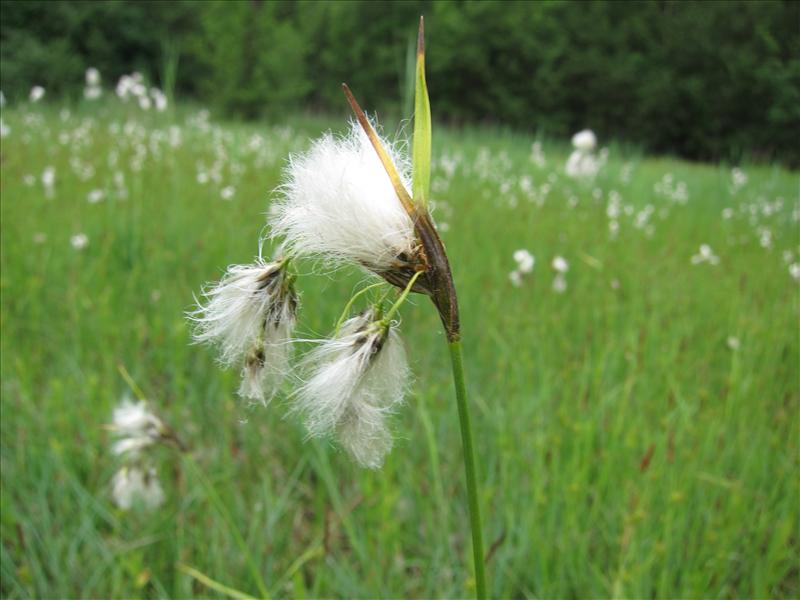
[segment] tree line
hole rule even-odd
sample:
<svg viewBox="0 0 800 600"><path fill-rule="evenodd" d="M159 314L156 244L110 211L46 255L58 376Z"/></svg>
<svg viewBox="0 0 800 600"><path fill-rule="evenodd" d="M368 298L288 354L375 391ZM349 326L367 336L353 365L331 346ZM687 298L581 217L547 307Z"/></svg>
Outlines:
<svg viewBox="0 0 800 600"><path fill-rule="evenodd" d="M24 99L32 85L45 85L49 95L79 96L86 67L98 67L110 85L122 74L136 70L180 97L192 97L235 117L280 119L285 110L344 111L339 83L346 80L369 109L409 116L414 40L418 16L425 14L428 44L427 67L434 120L452 124L495 124L562 137L589 126L601 137L638 144L646 150L705 160L737 160L744 156L800 165L800 2L659 2L395 1L228 1L190 2L92 1L3 1L0 5L1 83L8 99Z"/></svg>

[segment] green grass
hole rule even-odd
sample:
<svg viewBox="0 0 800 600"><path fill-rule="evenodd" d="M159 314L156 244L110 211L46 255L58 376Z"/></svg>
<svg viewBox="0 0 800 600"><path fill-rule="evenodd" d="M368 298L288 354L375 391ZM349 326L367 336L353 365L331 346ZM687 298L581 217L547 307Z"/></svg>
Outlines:
<svg viewBox="0 0 800 600"><path fill-rule="evenodd" d="M3 109L11 134L2 140L2 597L205 597L221 595L189 574L183 565L233 589L259 596L261 581L273 597L465 597L474 593L460 438L446 343L433 307L423 297L404 307L402 329L416 379L406 405L393 421L398 442L380 472L359 469L333 445L305 441L301 424L285 415L285 397L265 409L245 407L236 397L237 374L218 369L212 350L192 345L184 315L203 283L217 279L227 264L251 260L283 159L331 123L298 118L285 127L232 124L200 128L188 109L158 116L104 104L99 108L77 107L65 121L54 107ZM447 154L460 162L450 178L440 164L433 171L433 196L460 296L466 369L479 467L490 589L492 597L797 597L800 593L798 479L798 287L782 254L788 249L799 262L798 174L767 166L745 166L749 182L732 194L730 169L636 156L614 146L595 183L572 182L563 175L567 144L545 141L546 167L532 164L530 137L489 131L444 132L434 129L434 158ZM109 481L118 466L104 425L128 388L118 367L122 364L192 450L184 456L163 449L157 457L167 500L159 510L121 512L110 502ZM354 271L332 276L303 263L301 336L322 336L329 332L362 275ZM517 248L528 248L537 258L535 270L518 289L508 281ZM619 238L609 239L606 206L612 189L636 212L621 216ZM684 206L654 192L654 186L667 172L686 184L690 197ZM565 294L553 292L550 262L558 254L570 261ZM221 183L197 183L197 162L208 168L222 155ZM519 189L526 174L537 191L556 173L541 206ZM711 244L720 265L689 264L701 243ZM48 164L56 168L55 195L47 199L38 178ZM632 222L646 204L654 205L649 235ZM83 182L69 163L76 156L96 172ZM87 135L59 143L59 133L74 131L85 118ZM115 195L114 172L124 172L127 200ZM85 250L73 250L69 238L82 231L90 240ZM110 191L104 201L90 205L86 196L95 187ZM168 126L181 125L182 144L170 148ZM139 144L146 149L139 172L129 166ZM770 228L772 249L759 245L759 227ZM235 196L223 201L219 190L233 181ZM256 132L265 139L262 151L247 145ZM631 165L630 182L619 179L625 164ZM741 340L737 351L728 347L729 335Z"/></svg>

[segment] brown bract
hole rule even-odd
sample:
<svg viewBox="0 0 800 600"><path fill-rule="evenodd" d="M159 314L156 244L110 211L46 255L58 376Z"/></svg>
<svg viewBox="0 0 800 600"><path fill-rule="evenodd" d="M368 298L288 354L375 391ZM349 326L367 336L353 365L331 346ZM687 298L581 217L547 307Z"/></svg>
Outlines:
<svg viewBox="0 0 800 600"><path fill-rule="evenodd" d="M357 119L376 151L392 183L399 200L411 219L419 242L413 256L400 255L396 258L396 262L391 269L378 272L386 281L402 289L406 287L415 273L419 271L424 272L417 279L412 288L414 292L426 294L431 298L439 313L449 341L457 341L460 337L460 328L457 298L447 254L440 237L427 210L414 202L403 184L398 172L389 155L381 143L380 139L347 85L343 84L344 93Z"/></svg>

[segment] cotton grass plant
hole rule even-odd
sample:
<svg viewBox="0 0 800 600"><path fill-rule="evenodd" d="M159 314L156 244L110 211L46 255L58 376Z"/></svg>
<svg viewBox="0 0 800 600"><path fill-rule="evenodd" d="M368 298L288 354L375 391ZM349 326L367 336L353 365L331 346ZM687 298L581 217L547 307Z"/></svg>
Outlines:
<svg viewBox="0 0 800 600"><path fill-rule="evenodd" d="M463 447L477 596L486 597L482 536L474 452L464 377L458 303L448 258L429 210L431 170L431 116L425 76L423 23L420 19L415 78L415 110L411 157L380 135L345 83L343 89L356 118L345 136L324 135L305 153L291 156L269 218L270 237L279 250L272 262L262 261L261 253L253 265L230 267L222 280L204 291L204 301L189 315L195 326L195 341L215 343L220 349L220 363L242 369L241 397L266 403L280 391L282 381L291 375L301 381L289 395L289 412L302 416L310 438L334 439L362 467L380 469L393 443L387 420L402 403L411 378L399 330L398 311L412 292L430 297L439 314L449 345ZM293 263L301 259L312 259L332 267L352 265L383 281L359 290L346 306L328 339L320 340L293 368L291 346L298 305ZM351 307L378 287L383 293L360 312L352 313Z"/></svg>

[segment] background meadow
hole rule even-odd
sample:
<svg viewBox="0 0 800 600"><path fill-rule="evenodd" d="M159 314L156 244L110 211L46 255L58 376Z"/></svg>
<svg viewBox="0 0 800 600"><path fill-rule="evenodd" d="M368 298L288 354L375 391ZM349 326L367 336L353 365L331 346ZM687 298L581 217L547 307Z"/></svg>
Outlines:
<svg viewBox="0 0 800 600"><path fill-rule="evenodd" d="M392 420L397 443L381 471L360 469L334 445L307 440L299 420L285 417L287 389L267 408L245 405L236 395L238 373L220 369L210 348L193 345L185 315L203 284L218 279L227 265L253 259L284 161L325 130L345 131L346 120L293 110L243 123L194 100L159 100L144 77L145 94L115 94L116 75L102 73L100 97L19 95L2 108L0 251L2 408L1 433L0 590L3 597L221 597L232 594L213 582L259 597L467 597L474 593L460 438L444 335L427 298L417 298L401 310L403 335L415 379L405 405ZM450 256L461 305L466 367L478 456L489 582L492 597L797 597L800 593L799 440L800 176L786 167L762 162L703 164L645 154L637 147L600 137L592 174L572 178L565 173L570 137L488 125L446 126L437 122L436 79L431 75L434 128L433 212ZM120 463L110 450L111 412L123 397L142 393L189 447L185 454L160 448L156 461L166 500L158 508L122 510L113 504L109 484ZM302 303L298 336L312 339L329 333L350 295L368 279L356 270L334 274L308 262L300 264ZM371 101L390 139L410 134L410 125ZM514 278L516 250L535 256L533 271ZM559 256L569 267L559 275L552 262Z"/></svg>

